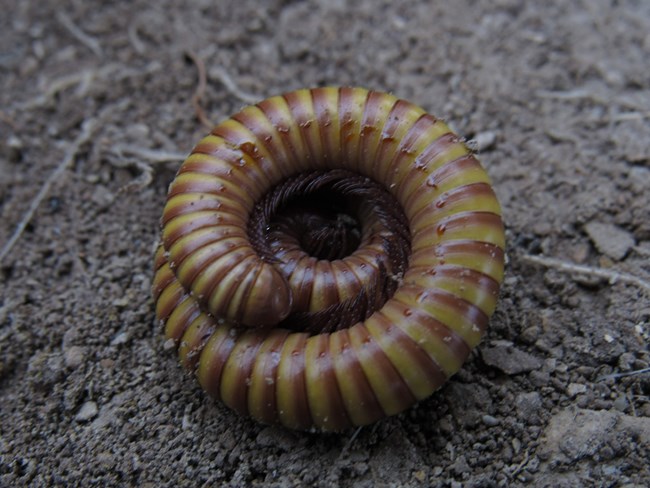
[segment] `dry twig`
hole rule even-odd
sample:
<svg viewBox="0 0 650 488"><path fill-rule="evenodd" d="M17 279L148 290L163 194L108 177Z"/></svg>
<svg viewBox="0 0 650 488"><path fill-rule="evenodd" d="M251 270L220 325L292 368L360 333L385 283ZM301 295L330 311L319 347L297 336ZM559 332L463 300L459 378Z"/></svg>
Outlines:
<svg viewBox="0 0 650 488"><path fill-rule="evenodd" d="M581 274L607 279L610 284L621 282L635 285L646 291L650 295L650 284L638 277L630 274L610 269L597 268L593 267L585 266L559 260L559 259L542 256L524 255L521 258L526 261L552 268L565 272Z"/></svg>

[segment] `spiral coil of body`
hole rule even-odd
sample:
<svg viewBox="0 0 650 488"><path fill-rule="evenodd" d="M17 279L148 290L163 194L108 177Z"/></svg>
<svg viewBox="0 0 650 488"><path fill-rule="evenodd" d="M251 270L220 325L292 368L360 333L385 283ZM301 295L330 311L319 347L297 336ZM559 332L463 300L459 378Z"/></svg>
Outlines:
<svg viewBox="0 0 650 488"><path fill-rule="evenodd" d="M153 290L157 317L164 325L165 335L177 344L182 364L196 374L203 389L243 415L297 429L337 430L369 423L400 412L429 395L458 370L487 327L489 317L495 309L504 266L504 234L499 205L483 168L465 144L442 122L416 106L388 94L357 88L321 88L300 90L271 98L245 109L219 125L195 147L172 182L162 219L162 243L156 254Z"/></svg>

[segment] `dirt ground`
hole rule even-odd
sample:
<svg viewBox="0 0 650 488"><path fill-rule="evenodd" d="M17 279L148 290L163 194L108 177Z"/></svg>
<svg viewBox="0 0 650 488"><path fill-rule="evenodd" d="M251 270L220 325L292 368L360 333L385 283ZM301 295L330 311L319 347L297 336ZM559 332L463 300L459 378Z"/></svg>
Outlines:
<svg viewBox="0 0 650 488"><path fill-rule="evenodd" d="M574 2L476 1L187 1L133 2L0 0L0 298L0 486L341 486L346 487L441 486L641 487L650 485L650 144L650 1L583 0ZM475 144L503 206L508 242L507 276L489 334L462 370L434 396L402 414L356 431L328 435L294 432L245 420L208 398L167 349L155 319L150 291L153 252L167 187L183 157L206 131L192 103L198 79L198 63L204 62L208 80L200 101L207 118L216 123L250 102L293 89L330 84L362 86L390 91L442 117Z"/></svg>

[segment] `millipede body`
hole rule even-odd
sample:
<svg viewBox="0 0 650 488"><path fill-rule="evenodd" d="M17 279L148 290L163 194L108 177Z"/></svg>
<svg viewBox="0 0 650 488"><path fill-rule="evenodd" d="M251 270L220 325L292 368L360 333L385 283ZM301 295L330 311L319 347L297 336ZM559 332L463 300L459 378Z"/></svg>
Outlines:
<svg viewBox="0 0 650 488"><path fill-rule="evenodd" d="M496 304L504 266L504 234L499 205L485 171L465 144L442 122L415 105L385 93L356 88L302 89L252 105L215 127L192 151L170 186L162 218L162 242L156 254L153 288L157 316L167 338L176 344L182 365L195 373L204 390L238 412L266 423L279 423L290 428L334 431L367 424L400 412L429 395L458 370L485 331Z"/></svg>

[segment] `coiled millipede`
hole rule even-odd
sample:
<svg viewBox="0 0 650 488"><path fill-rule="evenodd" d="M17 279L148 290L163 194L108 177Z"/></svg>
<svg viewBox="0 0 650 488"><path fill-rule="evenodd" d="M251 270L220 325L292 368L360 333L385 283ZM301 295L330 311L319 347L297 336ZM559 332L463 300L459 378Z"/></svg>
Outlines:
<svg viewBox="0 0 650 488"><path fill-rule="evenodd" d="M177 346L182 365L195 373L203 389L236 411L265 423L279 423L290 428L332 431L369 424L385 416L397 414L433 392L455 373L478 343L495 308L504 265L504 232L498 203L485 171L470 150L444 123L414 105L389 94L357 88L302 89L249 106L219 125L193 149L171 184L162 219L162 242L155 256L154 295L157 315L167 338Z"/></svg>

